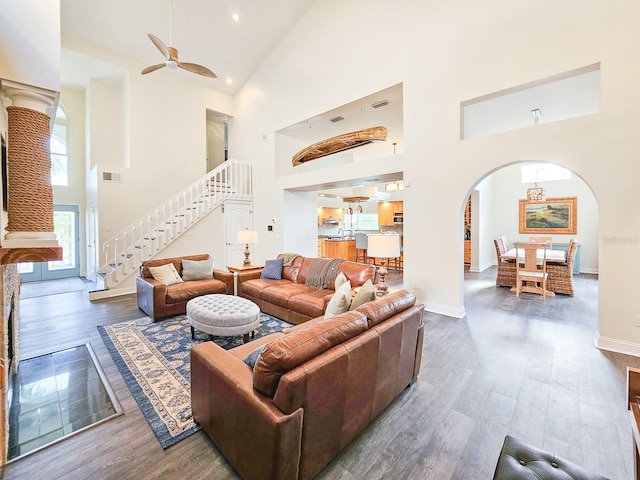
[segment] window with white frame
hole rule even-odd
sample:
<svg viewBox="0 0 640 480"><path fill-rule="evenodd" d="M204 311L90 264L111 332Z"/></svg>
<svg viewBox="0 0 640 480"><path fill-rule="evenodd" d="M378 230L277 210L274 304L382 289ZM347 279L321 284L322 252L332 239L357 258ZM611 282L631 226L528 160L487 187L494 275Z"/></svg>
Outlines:
<svg viewBox="0 0 640 480"><path fill-rule="evenodd" d="M60 104L57 109L53 131L50 140L51 176L51 181L53 186L69 186L69 168L68 145L68 117Z"/></svg>
<svg viewBox="0 0 640 480"><path fill-rule="evenodd" d="M535 164L527 164L521 166L521 184L527 184L552 181L571 180L572 176L572 172L568 169L553 164L541 163Z"/></svg>

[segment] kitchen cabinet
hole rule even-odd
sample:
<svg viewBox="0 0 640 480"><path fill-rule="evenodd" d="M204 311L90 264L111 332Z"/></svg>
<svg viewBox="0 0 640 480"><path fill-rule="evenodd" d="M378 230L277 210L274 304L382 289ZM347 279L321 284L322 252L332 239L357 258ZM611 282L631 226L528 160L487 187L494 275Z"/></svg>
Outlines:
<svg viewBox="0 0 640 480"><path fill-rule="evenodd" d="M471 196L469 196L465 209L464 216L464 226L465 230L464 237L464 264L471 264Z"/></svg>
<svg viewBox="0 0 640 480"><path fill-rule="evenodd" d="M319 238L318 241L318 257L326 257L326 245L327 239L325 238Z"/></svg>
<svg viewBox="0 0 640 480"><path fill-rule="evenodd" d="M397 214L403 214L403 201L395 201L393 202L378 202L378 226L389 226L394 225L393 218Z"/></svg>
<svg viewBox="0 0 640 480"><path fill-rule="evenodd" d="M342 223L344 219L344 209L340 208L320 207L318 209L318 226L322 226L326 219L336 219L340 223Z"/></svg>
<svg viewBox="0 0 640 480"><path fill-rule="evenodd" d="M355 261L356 255L355 239L351 240L327 240L324 243L325 253L325 258L342 258L351 261Z"/></svg>

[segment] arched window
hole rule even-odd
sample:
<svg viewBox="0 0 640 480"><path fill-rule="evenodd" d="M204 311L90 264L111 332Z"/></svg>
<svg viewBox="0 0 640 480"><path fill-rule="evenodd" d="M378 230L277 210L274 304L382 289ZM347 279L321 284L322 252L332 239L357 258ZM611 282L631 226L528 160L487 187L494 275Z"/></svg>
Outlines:
<svg viewBox="0 0 640 480"><path fill-rule="evenodd" d="M68 118L63 106L59 104L56 113L55 121L50 141L51 173L51 181L53 186L69 186L68 135Z"/></svg>

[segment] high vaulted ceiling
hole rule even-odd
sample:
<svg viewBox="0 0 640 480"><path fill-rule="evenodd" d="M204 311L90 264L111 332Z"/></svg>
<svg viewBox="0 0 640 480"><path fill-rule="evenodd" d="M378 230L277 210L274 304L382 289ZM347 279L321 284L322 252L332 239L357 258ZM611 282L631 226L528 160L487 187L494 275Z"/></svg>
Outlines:
<svg viewBox="0 0 640 480"><path fill-rule="evenodd" d="M61 25L63 38L83 41L111 51L138 62L140 70L152 64L162 63L163 57L146 35L151 33L160 38L165 44L170 45L170 6L172 46L178 49L180 61L202 64L217 73L218 79L203 79L216 89L233 95L237 91L312 5L316 0L132 0L61 0ZM78 75L63 71L63 83L77 83L82 81ZM184 70L172 73L194 75ZM232 19L233 14L238 14L239 21ZM169 73L157 71L148 75ZM227 83L228 78L233 80L232 84ZM63 57L63 70L66 64Z"/></svg>

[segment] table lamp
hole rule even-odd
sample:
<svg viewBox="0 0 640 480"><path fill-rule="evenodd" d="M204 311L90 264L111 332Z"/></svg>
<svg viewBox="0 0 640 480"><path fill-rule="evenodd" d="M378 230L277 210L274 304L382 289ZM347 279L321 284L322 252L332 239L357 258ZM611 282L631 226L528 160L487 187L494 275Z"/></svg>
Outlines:
<svg viewBox="0 0 640 480"><path fill-rule="evenodd" d="M379 234L368 234L367 257L381 258L381 265L378 271L377 295L383 295L387 293L388 287L386 283L385 278L388 272L385 266L387 258L396 258L400 256L400 236L395 234L391 235Z"/></svg>
<svg viewBox="0 0 640 480"><path fill-rule="evenodd" d="M237 234L237 239L239 243L244 243L245 245L244 255L245 257L243 265L250 265L249 255L250 257L249 244L253 244L257 243L257 232L249 229L244 230L239 230Z"/></svg>

